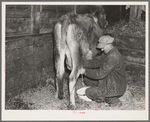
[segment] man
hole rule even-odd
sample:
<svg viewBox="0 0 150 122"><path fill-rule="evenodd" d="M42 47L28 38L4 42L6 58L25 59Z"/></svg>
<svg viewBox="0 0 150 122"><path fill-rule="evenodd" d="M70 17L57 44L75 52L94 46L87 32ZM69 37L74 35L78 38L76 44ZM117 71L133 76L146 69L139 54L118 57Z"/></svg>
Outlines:
<svg viewBox="0 0 150 122"><path fill-rule="evenodd" d="M91 86L89 87L85 87L78 90L77 93L79 97L79 98L83 99L87 101L91 101L93 100L99 102L104 102L104 101L110 105L112 107L119 107L123 104L122 103L118 98L122 96L125 92L126 90L127 82L125 76L124 61L122 56L119 52L117 48L114 46L113 45L114 38L113 38L109 36L103 36L97 41L99 41L99 45L98 43L97 48L102 50L103 51L102 55L90 60L86 61L83 66L86 70L85 71L85 77L84 81L87 86Z"/></svg>

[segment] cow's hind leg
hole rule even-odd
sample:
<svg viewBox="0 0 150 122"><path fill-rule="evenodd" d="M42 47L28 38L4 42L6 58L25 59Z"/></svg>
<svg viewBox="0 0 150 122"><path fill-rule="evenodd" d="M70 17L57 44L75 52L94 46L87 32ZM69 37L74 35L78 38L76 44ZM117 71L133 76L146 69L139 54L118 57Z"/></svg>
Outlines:
<svg viewBox="0 0 150 122"><path fill-rule="evenodd" d="M69 103L68 107L70 108L75 107L75 87L78 76L79 76L78 69L77 67L73 67L72 71L69 77L69 88L70 96ZM75 65L76 66L74 62L73 65ZM74 59L73 58L73 60L74 60Z"/></svg>
<svg viewBox="0 0 150 122"><path fill-rule="evenodd" d="M57 95L59 99L62 99L63 97L63 82L65 70L64 67L64 61L65 55L63 50L60 54L60 57L58 58L56 63L57 67L56 70L57 70L56 74L57 72L56 77L56 93L55 97L57 98Z"/></svg>
<svg viewBox="0 0 150 122"><path fill-rule="evenodd" d="M69 85L70 99L68 108L69 107L75 107L75 87L77 79L79 75L80 59L81 55L80 57L79 43L76 42L74 38L73 31L74 26L73 25L69 25L68 29L67 40L67 44L68 44L71 55L72 61L72 69L71 73L69 77Z"/></svg>
<svg viewBox="0 0 150 122"><path fill-rule="evenodd" d="M57 23L54 30L55 36L55 61L56 77L55 81L56 83L56 93L55 98L59 97L57 98L61 99L63 98L63 79L65 71L64 67L65 55L65 45L62 41L61 36L61 24L59 23Z"/></svg>

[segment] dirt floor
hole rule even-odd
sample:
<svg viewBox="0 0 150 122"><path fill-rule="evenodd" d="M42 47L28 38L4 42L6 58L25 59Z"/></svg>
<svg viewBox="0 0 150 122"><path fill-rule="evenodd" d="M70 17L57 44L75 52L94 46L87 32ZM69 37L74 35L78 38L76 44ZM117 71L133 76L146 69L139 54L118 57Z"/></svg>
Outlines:
<svg viewBox="0 0 150 122"><path fill-rule="evenodd" d="M53 86L50 84L54 83L54 80L52 79L48 79L46 82L48 83L44 86L39 85L38 87L31 89L28 90L19 95L16 96L7 101L6 105L6 109L10 109L29 110L68 110L68 106L67 108L68 102L68 97L67 82L64 82L64 98L65 99L61 100L55 98L55 90ZM138 82L133 84L130 80L132 80L132 79L128 77L129 85L128 83L127 89L124 95L119 99L122 101L123 105L119 108L113 108L109 107L107 103L98 103L93 101L91 102L87 102L80 99L79 99L77 95L75 96L76 102L76 110L144 110L145 108L145 87L140 82L140 86L138 83ZM76 90L82 87L81 78L80 78L77 83L76 86Z"/></svg>

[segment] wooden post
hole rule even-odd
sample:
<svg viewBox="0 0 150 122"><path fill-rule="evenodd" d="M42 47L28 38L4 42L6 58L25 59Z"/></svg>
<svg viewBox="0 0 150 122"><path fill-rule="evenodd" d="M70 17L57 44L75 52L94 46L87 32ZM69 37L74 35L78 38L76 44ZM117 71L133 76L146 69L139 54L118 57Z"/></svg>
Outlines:
<svg viewBox="0 0 150 122"><path fill-rule="evenodd" d="M76 12L76 7L78 6L74 5L74 14L78 14Z"/></svg>
<svg viewBox="0 0 150 122"><path fill-rule="evenodd" d="M122 18L122 6L120 6L120 21Z"/></svg>
<svg viewBox="0 0 150 122"><path fill-rule="evenodd" d="M141 10L142 6L143 5L138 5L137 15L137 19L140 20L141 20L142 8Z"/></svg>
<svg viewBox="0 0 150 122"><path fill-rule="evenodd" d="M143 6L139 5L131 5L130 10L130 19L133 21L136 19L140 20L141 18L141 14L142 12L141 7Z"/></svg>
<svg viewBox="0 0 150 122"><path fill-rule="evenodd" d="M40 5L31 5L31 32L35 34L38 34L40 31L40 21L41 23L40 16L41 9Z"/></svg>

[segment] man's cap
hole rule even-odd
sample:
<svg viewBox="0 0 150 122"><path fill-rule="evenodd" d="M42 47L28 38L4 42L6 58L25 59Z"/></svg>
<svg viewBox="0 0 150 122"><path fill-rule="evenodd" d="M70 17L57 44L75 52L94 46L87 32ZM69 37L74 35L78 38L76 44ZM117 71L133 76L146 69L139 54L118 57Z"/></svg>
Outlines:
<svg viewBox="0 0 150 122"><path fill-rule="evenodd" d="M111 44L114 40L114 38L113 37L106 35L108 36L103 36L98 40L99 44L98 43L97 48L101 48L101 49L105 47L107 44Z"/></svg>

